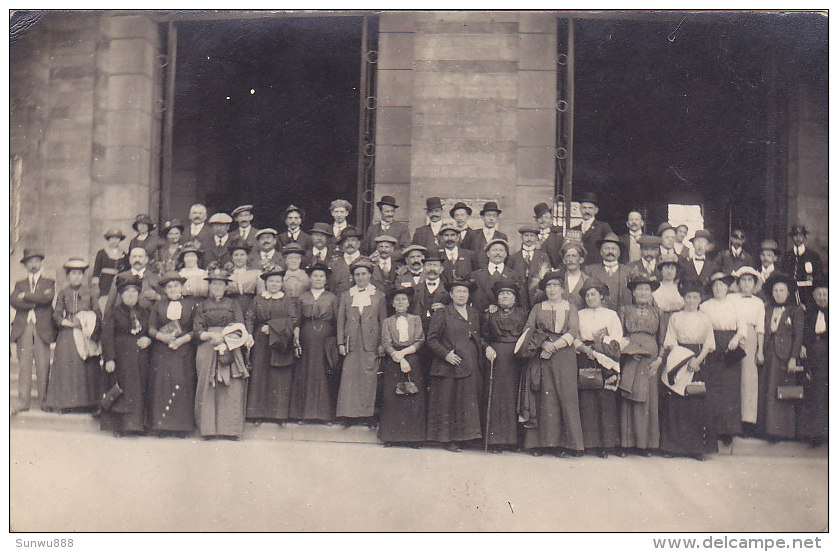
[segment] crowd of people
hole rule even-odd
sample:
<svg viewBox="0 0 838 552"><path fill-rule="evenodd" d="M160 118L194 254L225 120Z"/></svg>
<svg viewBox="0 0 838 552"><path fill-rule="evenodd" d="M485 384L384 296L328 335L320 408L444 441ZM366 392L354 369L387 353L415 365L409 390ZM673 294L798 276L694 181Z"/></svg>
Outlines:
<svg viewBox="0 0 838 552"><path fill-rule="evenodd" d="M561 456L625 454L703 457L737 436L807 440L816 446L828 438L828 284L819 255L806 246L807 228L792 226L793 249L783 253L773 239L762 240L757 257L746 251L745 232L736 228L720 252L711 233L699 228L688 241L689 228L662 223L651 236L639 211L627 215L627 234L618 237L606 222L597 220L598 197L588 192L580 197L582 224L564 231L554 224L553 209L545 203L534 206L534 222L518 228L522 245L517 252L497 226L502 211L494 200L482 205L482 228L469 228L470 206L457 202L445 218L440 198L426 199L427 223L411 233L406 223L394 221L398 203L389 195L376 202L381 218L364 231L347 223L353 205L342 199L330 203L331 223L317 222L304 231L305 212L293 204L284 209L285 229L254 228L252 204L209 215L203 204L192 205L186 224L175 218L157 227L148 215L137 215L126 254L122 230L107 230L90 272L87 260L73 257L63 264L68 285L61 290L40 272L44 254L35 248L23 251L27 278L16 283L9 302L17 310L11 331L20 364L18 411L29 409L34 365L41 410L90 412L117 435L147 434L241 439L247 422L358 424L375 428L385 446L442 446L451 451L474 446Z"/></svg>

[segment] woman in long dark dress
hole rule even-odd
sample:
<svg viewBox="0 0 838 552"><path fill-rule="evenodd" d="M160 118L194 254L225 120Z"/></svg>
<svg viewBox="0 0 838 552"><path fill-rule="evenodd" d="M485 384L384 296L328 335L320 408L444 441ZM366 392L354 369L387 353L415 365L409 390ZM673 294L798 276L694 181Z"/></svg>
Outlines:
<svg viewBox="0 0 838 552"><path fill-rule="evenodd" d="M174 271L179 268L180 259L180 253L184 246L181 242L181 236L185 225L176 218L166 222L159 232L160 240L152 261L151 266L161 276Z"/></svg>
<svg viewBox="0 0 838 552"><path fill-rule="evenodd" d="M804 343L806 355L806 369L808 377L805 382L801 429L801 437L810 441L815 447L828 440L829 403L828 344L828 279L824 278L813 281L813 297L815 305L806 310L804 322Z"/></svg>
<svg viewBox="0 0 838 552"><path fill-rule="evenodd" d="M252 246L242 239L236 236L229 244L229 248L231 256L231 266L226 267L230 270L230 278L226 292L227 296L236 299L242 312L247 313L255 296L265 290L264 280L260 278L262 271L247 267L248 256Z"/></svg>
<svg viewBox="0 0 838 552"><path fill-rule="evenodd" d="M195 402L195 418L202 437L220 437L240 439L244 432L246 382L249 374L239 355L233 354L233 361L228 363L222 358L225 340L222 333L227 325L245 322L237 300L223 295L230 280L227 271L211 264L208 270L209 297L197 305L193 328L201 342L196 353L197 380ZM248 335L247 344L252 347L253 337Z"/></svg>
<svg viewBox="0 0 838 552"><path fill-rule="evenodd" d="M586 368L600 371L603 379L603 387L596 389L579 389L579 404L585 450L594 450L600 458L606 458L610 452L615 452L620 443L619 424L617 401L617 386L619 375L620 342L623 337L622 325L616 312L602 305L603 298L609 295L609 288L596 278L592 277L585 281L578 294L587 306L579 312L579 337L574 343L577 354L577 364L580 370Z"/></svg>
<svg viewBox="0 0 838 552"><path fill-rule="evenodd" d="M716 390L708 385L706 394L692 394L688 392L683 396L666 386L662 386L659 401L660 424L660 448L666 458L676 455L689 456L698 460L704 460L704 454L718 451L718 447L708 405L708 395ZM669 320L663 345L664 355L674 347L680 346L692 351L695 355L683 369L692 372L692 382L705 381L707 377L705 359L716 348L712 322L708 315L698 310L704 289L700 282L694 281L681 282L680 289L685 302L684 310L672 313Z"/></svg>
<svg viewBox="0 0 838 552"><path fill-rule="evenodd" d="M722 272L717 272L711 275L708 285L713 297L702 303L698 309L709 316L713 327L715 348L708 356L703 370L707 391L707 406L714 430L724 444L730 445L734 436L742 433L741 414L741 359L731 359L728 352L738 349L740 342L745 342L747 329L743 318L739 315L736 300L727 293L733 281L733 277Z"/></svg>
<svg viewBox="0 0 838 552"><path fill-rule="evenodd" d="M101 329L101 316L98 299L90 288L84 285L84 274L89 265L81 259L72 258L63 265L70 284L58 293L52 318L59 330L48 378L45 404L48 408L56 410L67 410L79 408L93 408L98 404L100 395L100 350L97 343ZM78 342L74 336L79 333L83 336Z"/></svg>
<svg viewBox="0 0 838 552"><path fill-rule="evenodd" d="M444 283L451 298L452 303L434 312L431 319L426 342L433 355L433 360L430 369L430 379L426 440L443 444L448 451L461 452L460 444L481 438L480 402L482 397L482 377L480 369L480 359L485 351L485 342L481 339L479 313L475 308L468 305L469 295L476 287L473 281L456 280Z"/></svg>
<svg viewBox="0 0 838 552"><path fill-rule="evenodd" d="M575 351L573 345L579 334L579 318L575 306L563 298L564 276L563 271L551 271L542 278L539 288L546 293L547 300L535 305L531 311L525 329L528 339L539 335L536 356L530 362L526 370L540 370L540 386L535 392L534 400L537 414L537 424L525 425L524 448L539 456L548 448L557 456L564 457L569 453L574 456L584 455L584 445L577 384L578 374Z"/></svg>
<svg viewBox="0 0 838 552"><path fill-rule="evenodd" d="M251 354L251 372L248 384L247 418L259 421L283 422L289 418L293 376L297 357L300 351L300 306L297 299L289 296L283 290L283 279L284 269L272 266L260 275L267 289L255 297L245 316L245 324L249 333L254 336L254 344Z"/></svg>
<svg viewBox="0 0 838 552"><path fill-rule="evenodd" d="M516 304L519 296L522 292L515 281L502 277L492 285L497 308L483 314L482 335L487 344L485 356L489 361L494 363L492 373L487 372L484 381L484 409L488 406L490 379L491 375L491 409L486 410L489 450L494 453L500 453L503 449L514 450L518 443L518 417L517 410L518 386L523 362L514 356L515 343L521 335L527 322L527 313L522 307Z"/></svg>
<svg viewBox="0 0 838 552"><path fill-rule="evenodd" d="M104 309L107 296L112 286L114 277L119 273L128 269L128 261L127 254L120 248L120 244L127 236L119 229L110 228L104 235L107 242L106 246L97 252L91 277L91 286L94 292L100 299L100 310Z"/></svg>
<svg viewBox="0 0 838 552"><path fill-rule="evenodd" d="M764 353L765 361L762 373L766 379L764 395L764 433L771 442L795 438L798 401L791 399L779 399L778 394L778 387L799 385L798 359L803 342L804 315L802 310L793 303L792 296L797 289L797 284L791 277L775 272L767 280L763 289L767 292L768 304L766 308Z"/></svg>
<svg viewBox="0 0 838 552"><path fill-rule="evenodd" d="M149 260L154 259L159 242L159 238L151 233L156 226L148 214L140 214L136 216L135 220L132 224L132 228L138 233L130 240L128 250L129 254L136 246L145 249Z"/></svg>
<svg viewBox="0 0 838 552"><path fill-rule="evenodd" d="M100 419L101 430L113 430L116 435L137 434L144 432L145 418L145 401L148 365L151 340L148 336L148 326L149 312L138 304L142 284L138 277L131 275L117 279L116 286L122 300L106 313L103 323L102 338L103 358L105 362L105 370L124 392L114 403L109 411L103 412Z"/></svg>
<svg viewBox="0 0 838 552"><path fill-rule="evenodd" d="M413 293L413 288L399 288L388 294L388 301L394 308L395 314L384 321L382 327L382 345L386 354L382 369L382 395L378 437L386 446L398 443L417 446L425 440L426 404L426 393L425 384L417 352L425 338L420 317L407 312ZM397 394L397 385L409 382L415 384L415 393L404 392L405 385L401 386L403 393Z"/></svg>
<svg viewBox="0 0 838 552"><path fill-rule="evenodd" d="M336 323L338 312L338 299L336 295L325 289L331 271L325 263L319 262L306 268L312 288L303 292L299 299L301 312L300 342L302 354L294 374L291 397L290 417L299 420L331 421L335 415L335 406L329 384L329 373L335 373L339 367L336 333Z"/></svg>
<svg viewBox="0 0 838 552"><path fill-rule="evenodd" d="M198 339L193 330L196 302L194 298L182 296L183 286L186 279L176 272L170 272L159 281L167 296L152 307L149 322L149 334L153 339L150 364L147 405L147 425L150 430L163 434L172 433L182 437L194 429L194 407L196 382L194 342Z"/></svg>

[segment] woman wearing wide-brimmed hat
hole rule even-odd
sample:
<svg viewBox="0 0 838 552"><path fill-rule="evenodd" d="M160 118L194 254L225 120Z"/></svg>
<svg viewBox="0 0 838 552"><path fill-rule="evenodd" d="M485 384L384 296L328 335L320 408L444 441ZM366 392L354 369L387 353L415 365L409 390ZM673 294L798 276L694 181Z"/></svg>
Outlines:
<svg viewBox="0 0 838 552"><path fill-rule="evenodd" d="M311 285L310 289L303 292L299 299L301 315L300 343L302 354L294 374L291 395L290 418L300 420L331 421L335 415L335 406L340 377L339 373L340 363L337 346L336 331L338 311L338 297L333 293L325 289L331 271L327 264L319 261L306 268Z"/></svg>
<svg viewBox="0 0 838 552"><path fill-rule="evenodd" d="M592 374L601 376L601 385L579 388L579 404L585 450L594 450L599 457L606 458L610 452L618 452L620 430L617 401L617 385L619 376L620 342L623 337L622 325L616 312L602 305L603 298L609 294L608 286L593 277L585 281L577 293L587 306L579 311L579 336L574 342L580 374Z"/></svg>
<svg viewBox="0 0 838 552"><path fill-rule="evenodd" d="M355 285L340 296L337 324L337 339L339 352L344 358L336 411L337 416L344 419L345 426L357 421L372 427L376 395L379 358L384 355L381 343L381 326L386 317L386 300L384 294L372 285L371 280L374 265L368 257L360 257L351 264L350 269Z"/></svg>
<svg viewBox="0 0 838 552"><path fill-rule="evenodd" d="M289 418L293 373L301 351L299 337L301 316L299 301L283 291L283 278L285 270L279 267L270 267L260 274L266 289L255 296L245 316L245 324L249 333L254 336L254 344L251 354L251 376L248 385L247 418L259 421L267 420L281 423Z"/></svg>
<svg viewBox="0 0 838 552"><path fill-rule="evenodd" d="M755 433L757 429L758 406L760 402L760 374L757 366L764 364L765 310L765 302L755 294L761 283L761 275L752 267L746 265L738 269L734 274L737 279L739 294L732 294L741 323L744 337L740 341L740 346L745 352L745 356L740 363L741 381L740 386L741 390L740 397L742 429L744 435L748 436Z"/></svg>
<svg viewBox="0 0 838 552"><path fill-rule="evenodd" d="M765 382L763 395L764 407L761 411L764 432L771 442L783 439L793 439L795 435L799 401L787 398L780 398L779 392L781 387L795 386L801 384L801 373L798 369L800 352L803 343L804 315L803 310L793 301L798 284L791 276L775 271L767 280L763 288L768 299L765 316L764 366L761 375Z"/></svg>
<svg viewBox="0 0 838 552"><path fill-rule="evenodd" d="M106 297L111 288L115 276L128 268L128 261L126 252L119 247L126 236L120 229L110 228L105 233L106 244L104 248L97 251L91 276L91 286L95 294L99 297ZM104 307L106 299L100 301L100 308Z"/></svg>
<svg viewBox="0 0 838 552"><path fill-rule="evenodd" d="M691 373L694 387L686 386L683 396L665 384L661 389L659 409L660 421L660 448L666 458L677 455L704 460L704 454L718 451L718 446L711 413L708 407L708 395L717 391L708 384L704 393L697 390L698 382L706 382L708 376L705 359L716 348L712 321L708 315L698 310L705 288L699 281L689 280L679 283L685 302L684 310L673 313L669 320L663 345L662 357L675 347L687 348L694 355L682 369ZM678 372L674 370L663 375L670 383Z"/></svg>
<svg viewBox="0 0 838 552"><path fill-rule="evenodd" d="M98 403L100 383L99 360L101 351L97 342L101 329L101 315L98 299L90 288L84 284L85 272L89 266L87 262L78 258L71 258L63 266L69 285L57 294L52 320L59 329L48 380L45 406L51 409L62 410L93 407Z"/></svg>
<svg viewBox="0 0 838 552"><path fill-rule="evenodd" d="M199 300L208 296L208 283L205 279L207 272L203 267L202 269L204 253L197 242L187 242L182 248L179 254L178 264L182 267L178 272L185 280L183 287L183 295L194 297Z"/></svg>
<svg viewBox="0 0 838 552"><path fill-rule="evenodd" d="M715 431L721 440L727 445L731 444L732 438L742 432L741 417L741 362L746 353L739 345L745 338L746 328L738 309L738 303L729 291L734 280L733 276L720 271L712 274L706 288L713 296L700 305L700 311L708 315L712 323L716 349L708 356L704 370L707 389L707 403Z"/></svg>
<svg viewBox="0 0 838 552"><path fill-rule="evenodd" d="M149 259L154 259L155 254L159 243L159 238L151 232L156 228L156 224L148 214L138 214L132 224L132 227L137 234L129 241L128 253L136 247L141 247L145 249Z"/></svg>
<svg viewBox="0 0 838 552"><path fill-rule="evenodd" d="M176 270L181 267L178 266L179 255L182 248L181 238L184 228L184 224L177 218L166 221L163 226L159 231L159 235L160 241L152 259L151 265L158 274L163 275Z"/></svg>
<svg viewBox="0 0 838 552"><path fill-rule="evenodd" d="M662 324L665 328L671 313L684 309L684 300L680 293L678 284L682 271L679 257L673 253L666 253L661 255L657 262L656 271L660 284L658 288L653 292L653 298L655 303L660 309L663 315Z"/></svg>
<svg viewBox="0 0 838 552"><path fill-rule="evenodd" d="M217 436L238 439L244 434L246 383L249 373L242 360L243 355L239 349L229 350L225 342L224 329L237 322L244 329L244 317L239 304L235 299L224 296L230 280L229 273L214 262L208 266L209 297L197 305L193 328L200 341L196 354L196 364L197 378L195 404L195 419L202 437ZM252 335L245 336L246 344L252 345Z"/></svg>
<svg viewBox="0 0 838 552"><path fill-rule="evenodd" d="M283 280L283 290L289 297L298 298L310 287L309 277L306 271L301 265L306 252L305 249L296 243L289 243L282 248L282 253L285 260L285 272Z"/></svg>
<svg viewBox="0 0 838 552"><path fill-rule="evenodd" d="M574 342L579 336L578 311L574 305L562 297L565 283L563 270L547 272L539 284L539 288L545 292L547 299L532 308L524 332L527 340L538 339L530 348L536 348L535 357L529 362L528 371L536 367L541 374L539 389L533 390L538 424L525 425L523 446L537 456L547 450L561 457L569 453L580 457L584 452L584 445L577 386L578 374Z"/></svg>
<svg viewBox="0 0 838 552"><path fill-rule="evenodd" d="M655 276L637 272L629 277L627 286L632 295L633 304L620 307L619 314L623 324L624 336L630 341L622 351L621 364L620 392L621 448L634 449L640 456L651 456L651 450L659 448L660 434L658 411L658 372L663 360L659 353L665 329L661 322L662 316L661 310L655 305L652 293L658 288L659 282Z"/></svg>
<svg viewBox="0 0 838 552"><path fill-rule="evenodd" d="M805 383L803 408L801 414L801 437L809 440L812 446L818 446L828 439L829 406L828 341L828 278L825 276L813 279L813 294L814 306L807 308L804 319L804 328L805 364L808 377Z"/></svg>
<svg viewBox="0 0 838 552"><path fill-rule="evenodd" d="M228 245L228 250L231 257L231 266L227 265L230 275L230 281L227 287L227 295L236 299L243 313L247 312L254 297L265 290L264 280L260 278L262 271L247 266L248 256L252 246L240 237L235 237Z"/></svg>
<svg viewBox="0 0 838 552"><path fill-rule="evenodd" d="M195 313L198 299L183 296L183 287L186 279L177 272L170 272L161 277L160 284L165 292L165 297L151 308L148 333L153 340L148 381L147 404L147 429L163 434L168 433L184 435L194 429L194 405L196 381L195 360L196 344L199 340L193 329Z"/></svg>

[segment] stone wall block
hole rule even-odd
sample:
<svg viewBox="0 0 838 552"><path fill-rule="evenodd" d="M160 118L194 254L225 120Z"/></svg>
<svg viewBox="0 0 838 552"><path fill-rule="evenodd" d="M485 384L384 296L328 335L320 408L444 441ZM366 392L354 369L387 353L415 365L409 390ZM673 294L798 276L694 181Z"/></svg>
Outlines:
<svg viewBox="0 0 838 552"><path fill-rule="evenodd" d="M551 147L555 144L556 138L556 109L520 109L517 114L517 137L519 146L544 146Z"/></svg>
<svg viewBox="0 0 838 552"><path fill-rule="evenodd" d="M555 34L557 31L557 22L558 14L555 12L544 12L524 11L519 14L519 32L524 33L551 33Z"/></svg>
<svg viewBox="0 0 838 552"><path fill-rule="evenodd" d="M411 154L411 146L399 146L381 145L376 147L375 181L402 182L406 182L410 181Z"/></svg>
<svg viewBox="0 0 838 552"><path fill-rule="evenodd" d="M465 60L518 61L518 36L513 34L486 34L464 35L449 34L445 35L427 34L416 34L414 47L417 60Z"/></svg>
<svg viewBox="0 0 838 552"><path fill-rule="evenodd" d="M525 181L540 180L545 180L554 181L555 169L555 154L553 148L543 147L519 147L517 150L517 163L519 180Z"/></svg>
<svg viewBox="0 0 838 552"><path fill-rule="evenodd" d="M557 46L555 34L521 34L519 37L519 69L524 70L555 70L557 59Z"/></svg>
<svg viewBox="0 0 838 552"><path fill-rule="evenodd" d="M144 74L150 77L154 75L155 51L152 45L145 38L112 39L109 44L109 64L108 69L111 74Z"/></svg>
<svg viewBox="0 0 838 552"><path fill-rule="evenodd" d="M413 70L379 70L377 74L378 80L377 84L378 102L378 107L396 106L407 107L411 106L413 94Z"/></svg>
<svg viewBox="0 0 838 552"><path fill-rule="evenodd" d="M411 143L412 127L412 109L408 107L382 107L376 110L376 140L377 144L408 145Z"/></svg>
<svg viewBox="0 0 838 552"><path fill-rule="evenodd" d="M381 69L412 69L414 56L413 43L414 37L413 33L386 33L382 32L379 35L378 52L379 50L378 67Z"/></svg>
<svg viewBox="0 0 838 552"><path fill-rule="evenodd" d="M383 11L380 16L379 23L379 29L381 33L390 32L413 32L415 24L415 13L402 11Z"/></svg>
<svg viewBox="0 0 838 552"><path fill-rule="evenodd" d="M522 108L554 108L556 104L556 95L557 77L555 71L519 71L518 78L518 106Z"/></svg>
<svg viewBox="0 0 838 552"><path fill-rule="evenodd" d="M153 81L148 77L142 74L118 74L108 76L107 89L107 110L130 110L151 113L153 94Z"/></svg>

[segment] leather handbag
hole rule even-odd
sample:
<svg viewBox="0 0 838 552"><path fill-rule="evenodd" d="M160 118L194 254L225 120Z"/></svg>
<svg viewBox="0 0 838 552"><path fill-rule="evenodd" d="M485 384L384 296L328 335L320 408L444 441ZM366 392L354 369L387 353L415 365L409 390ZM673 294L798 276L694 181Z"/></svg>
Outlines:
<svg viewBox="0 0 838 552"><path fill-rule="evenodd" d="M737 347L736 349L730 350L725 351L724 355L725 359L725 363L728 367L736 364L746 357L746 353L741 347Z"/></svg>
<svg viewBox="0 0 838 552"><path fill-rule="evenodd" d="M411 382L409 373L406 373L407 381L397 383L395 390L396 395L410 395L418 393L418 388L415 383Z"/></svg>
<svg viewBox="0 0 838 552"><path fill-rule="evenodd" d="M105 392L99 402L98 408L96 410L93 414L94 417L99 417L103 412L108 410L111 408L118 398L122 396L124 391L114 379L114 383L106 393Z"/></svg>
<svg viewBox="0 0 838 552"><path fill-rule="evenodd" d="M778 400L802 400L804 395L804 389L802 385L782 385L777 387L777 396Z"/></svg>
<svg viewBox="0 0 838 552"><path fill-rule="evenodd" d="M697 396L706 395L706 386L705 382L701 381L694 381L686 385L685 390L685 396Z"/></svg>
<svg viewBox="0 0 838 552"><path fill-rule="evenodd" d="M580 368L578 371L578 389L591 390L602 389L604 386L604 380L601 368Z"/></svg>

